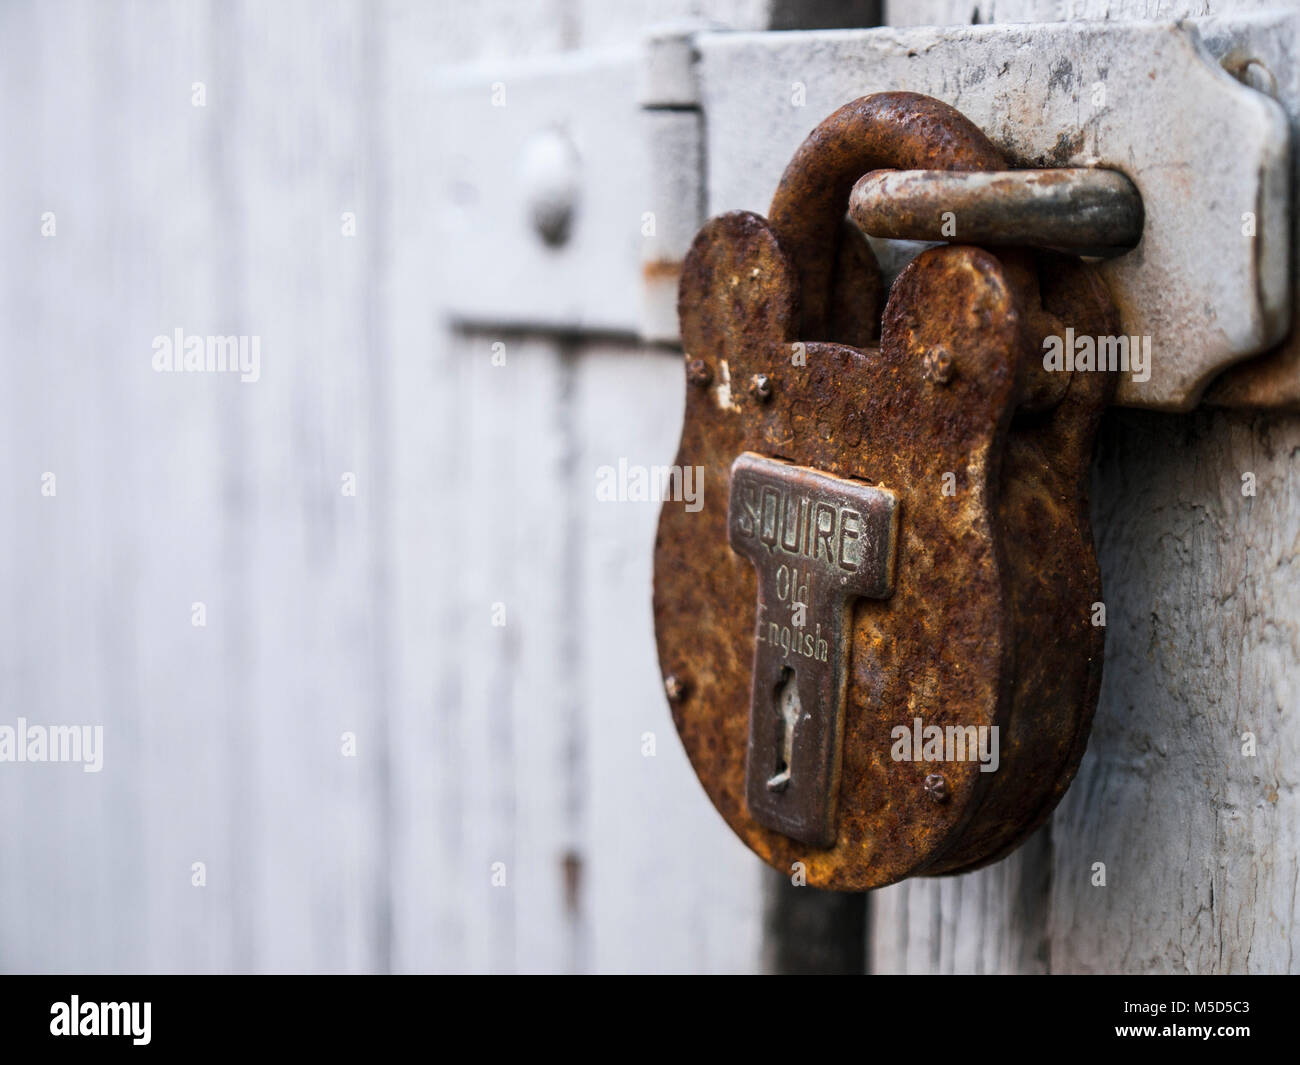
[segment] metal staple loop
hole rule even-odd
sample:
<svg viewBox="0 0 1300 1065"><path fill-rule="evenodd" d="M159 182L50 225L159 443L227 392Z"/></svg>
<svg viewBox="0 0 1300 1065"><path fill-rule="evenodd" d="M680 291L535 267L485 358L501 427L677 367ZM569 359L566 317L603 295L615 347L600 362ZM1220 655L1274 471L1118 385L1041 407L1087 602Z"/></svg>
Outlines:
<svg viewBox="0 0 1300 1065"><path fill-rule="evenodd" d="M1141 196L1132 182L1119 171L1087 167L1035 170L993 171L876 170L863 176L851 191L850 216L862 231L872 237L1050 248L1094 256L1116 256L1134 248L1141 238L1145 216Z"/></svg>

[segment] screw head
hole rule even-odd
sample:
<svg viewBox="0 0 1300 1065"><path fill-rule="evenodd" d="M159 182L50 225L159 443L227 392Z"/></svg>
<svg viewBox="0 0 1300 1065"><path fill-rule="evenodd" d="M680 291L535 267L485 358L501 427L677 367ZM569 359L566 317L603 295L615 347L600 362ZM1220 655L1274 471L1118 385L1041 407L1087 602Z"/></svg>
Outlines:
<svg viewBox="0 0 1300 1065"><path fill-rule="evenodd" d="M665 678L664 684L666 695L671 703L678 704L684 699L687 691L687 683L675 674L671 674Z"/></svg>
<svg viewBox="0 0 1300 1065"><path fill-rule="evenodd" d="M712 380L712 372L708 364L702 359L694 359L689 363L687 371L688 381L693 385L700 387L706 387Z"/></svg>
<svg viewBox="0 0 1300 1065"><path fill-rule="evenodd" d="M923 372L926 379L934 383L943 385L951 381L954 369L954 361L950 352L945 347L937 347L927 352L923 359Z"/></svg>
<svg viewBox="0 0 1300 1065"><path fill-rule="evenodd" d="M938 803L945 803L949 797L949 788L945 777L938 773L927 774L924 783L924 789L931 799Z"/></svg>
<svg viewBox="0 0 1300 1065"><path fill-rule="evenodd" d="M769 375L761 373L752 376L750 383L750 393L761 402L769 401L773 394L773 382Z"/></svg>

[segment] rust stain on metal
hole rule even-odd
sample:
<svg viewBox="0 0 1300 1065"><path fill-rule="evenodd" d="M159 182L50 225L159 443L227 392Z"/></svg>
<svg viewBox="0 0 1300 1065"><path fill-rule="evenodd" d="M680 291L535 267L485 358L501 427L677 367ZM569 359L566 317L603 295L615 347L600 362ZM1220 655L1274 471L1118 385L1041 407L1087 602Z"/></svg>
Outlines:
<svg viewBox="0 0 1300 1065"><path fill-rule="evenodd" d="M1237 409L1300 411L1300 328L1293 327L1292 332L1282 344L1266 353L1244 361L1231 367L1212 383L1206 392L1203 401L1207 406Z"/></svg>
<svg viewBox="0 0 1300 1065"><path fill-rule="evenodd" d="M650 260L642 264L643 277L648 281L665 280L676 280L680 276L682 268L682 262L677 260Z"/></svg>
<svg viewBox="0 0 1300 1065"><path fill-rule="evenodd" d="M734 831L769 864L784 870L801 860L811 885L861 891L914 875L960 872L1004 856L1044 820L1064 793L1083 753L1100 683L1104 630L1091 625L1091 604L1102 598L1088 518L1087 475L1096 425L1115 385L1110 373L1046 374L1041 363L1045 335L1117 333L1114 307L1091 268L1063 257L955 246L930 249L905 268L890 292L880 344L831 342L836 240L850 188L862 172L882 165L1002 169L1006 163L973 125L940 102L910 94L888 94L851 103L827 120L796 155L772 205L773 223L746 211L715 217L699 233L684 266L679 303L686 363L703 358L731 382L727 408L708 391L688 386L678 464L703 467L706 484L725 485L737 456L750 452L888 489L898 500L895 584L888 598L854 600L845 635L847 660L835 830L829 847L804 844L758 823L747 804L745 780L758 588L754 566L729 546L727 492L705 492L701 511L668 502L661 513L656 545L654 613L663 676L691 677L690 692L671 706L674 723L707 794ZM998 771L981 773L979 761L894 760L895 731L923 726L999 728ZM949 382L940 388L925 378L939 348L951 355ZM780 384L766 401L738 385L764 374ZM947 800L938 803L926 780L941 768Z"/></svg>

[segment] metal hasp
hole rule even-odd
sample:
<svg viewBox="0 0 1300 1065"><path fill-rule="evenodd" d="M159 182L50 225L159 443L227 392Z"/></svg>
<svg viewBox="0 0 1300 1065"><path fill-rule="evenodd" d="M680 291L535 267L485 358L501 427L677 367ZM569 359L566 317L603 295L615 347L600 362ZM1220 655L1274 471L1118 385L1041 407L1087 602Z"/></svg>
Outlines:
<svg viewBox="0 0 1300 1065"><path fill-rule="evenodd" d="M789 837L819 846L829 846L835 839L835 807L839 780L849 608L856 597L885 598L891 592L897 521L897 496L888 490L746 452L736 460L731 469L728 528L731 547L754 563L758 585L746 771L746 794L749 810L758 822Z"/></svg>
<svg viewBox="0 0 1300 1065"><path fill-rule="evenodd" d="M1115 401L1120 405L1178 412L1195 407L1208 386L1227 371L1240 382L1215 401L1263 406L1300 395L1300 333L1294 332L1265 389L1249 385L1264 368L1241 360L1266 351L1286 337L1295 290L1289 263L1298 228L1291 212L1291 125L1280 99L1297 116L1296 40L1300 39L1300 14L1285 11L1173 23L1115 21L900 28L790 34L705 34L698 37L700 102L705 115L709 202L716 210L765 203L781 165L755 146L756 142L796 146L812 124L808 115L824 114L865 93L909 89L948 101L989 135L1006 161L996 169L1082 167L1122 171L1138 189L1145 210L1141 242L1131 253L1109 258L1098 267L1121 314L1120 334L1150 344L1152 356L1141 372L1121 373ZM1278 100L1230 76L1253 56L1263 60L1276 78ZM790 107L791 69L817 70L807 82L806 108ZM895 170L940 169L921 160Z"/></svg>
<svg viewBox="0 0 1300 1065"><path fill-rule="evenodd" d="M1045 820L1068 786L1084 750L1100 684L1104 629L1092 624L1101 589L1089 523L1087 476L1096 426L1115 389L1116 373L1043 369L1045 339L1116 333L1119 319L1093 267L1061 255L949 245L926 250L902 270L881 308L878 267L844 217L851 188L864 173L881 168L1005 170L1007 161L977 128L949 106L915 93L886 93L847 104L819 125L791 160L766 219L749 212L726 213L703 226L685 260L679 298L686 402L677 463L731 492L705 492L702 509L668 501L661 510L655 549L654 616L660 663L675 727L707 795L734 832L765 861L787 873L799 861L810 886L863 891L911 876L956 873L1003 857ZM866 535L841 547L846 515L851 509Z"/></svg>

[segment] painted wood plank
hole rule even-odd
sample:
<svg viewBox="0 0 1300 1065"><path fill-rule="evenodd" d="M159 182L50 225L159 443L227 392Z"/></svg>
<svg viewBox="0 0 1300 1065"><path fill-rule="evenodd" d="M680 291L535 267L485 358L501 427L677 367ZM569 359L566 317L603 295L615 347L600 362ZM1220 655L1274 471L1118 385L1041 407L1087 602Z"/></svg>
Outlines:
<svg viewBox="0 0 1300 1065"><path fill-rule="evenodd" d="M679 353L591 345L576 362L575 402L579 447L573 473L581 530L581 556L576 615L587 744L586 780L587 804L584 886L591 929L590 964L595 971L752 971L758 968L762 912L761 865L729 831L700 788L673 730L655 654L651 609L652 554L658 507L652 502L597 500L596 486L599 467L668 465L673 459L681 426L683 378ZM725 492L725 485L704 484L704 493ZM655 755L643 755L648 736L653 737Z"/></svg>
<svg viewBox="0 0 1300 1065"><path fill-rule="evenodd" d="M1203 412L1178 420L1124 411L1113 416L1099 456L1096 526L1107 607L1107 658L1101 703L1088 754L1055 820L1051 934L1052 968L1059 971L1192 972L1294 972L1300 970L1296 767L1300 762L1300 640L1294 615L1300 592L1296 553L1300 538L1300 500L1293 475L1300 430L1293 418ZM1105 864L1105 886L1097 886L1096 862Z"/></svg>
<svg viewBox="0 0 1300 1065"><path fill-rule="evenodd" d="M997 865L952 878L916 878L869 894L869 933L868 971L881 974L930 973L993 974L1046 972L1047 962L1047 891L1051 860L1049 832L1042 829L1019 850Z"/></svg>
<svg viewBox="0 0 1300 1065"><path fill-rule="evenodd" d="M211 458L223 452L217 416L228 381L167 380L151 371L153 337L181 321L200 321L216 300L217 277L207 258L216 227L204 195L204 127L189 104L194 40L193 12L166 11L144 31L91 4L6 9L2 65L14 77L0 105L13 165L5 170L6 226L12 226L3 331L19 357L6 396L5 483L13 492L6 510L6 586L20 590L14 609L7 613L4 714L46 723L98 723L104 727L104 768L99 774L66 776L61 766L26 766L0 775L0 802L29 818L20 832L0 843L6 856L0 894L7 912L71 915L67 923L44 919L7 922L0 936L0 967L30 970L222 969L232 965L232 894L216 880L206 892L191 888L191 861L228 864L230 832L222 805L227 767L222 722L220 636L191 626L191 601L202 598L218 615L223 486ZM26 492L34 469L56 473L58 495L48 499ZM41 238L38 218L46 209L55 213L56 235Z"/></svg>
<svg viewBox="0 0 1300 1065"><path fill-rule="evenodd" d="M239 800L244 833L237 887L251 898L251 966L260 970L354 971L388 967L374 926L381 882L372 871L387 831L382 794L387 702L377 645L387 604L374 567L376 531L386 519L384 439L375 441L383 408L386 358L378 317L368 310L378 298L376 234L367 228L376 198L361 202L383 162L366 121L374 102L375 44L355 7L293 4L270 9L242 8L220 33L208 108L221 107L224 121L217 163L230 190L228 299L221 329L261 336L261 378L224 411L236 492L227 514L232 549L224 570L240 589L231 624L241 632L240 692L226 721L242 772L227 784ZM356 757L343 754L344 731L357 734ZM341 215L357 214L357 237L347 235ZM346 494L345 474L355 475L355 495Z"/></svg>

